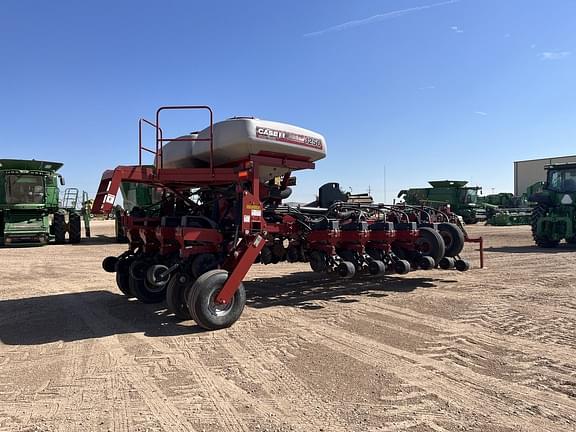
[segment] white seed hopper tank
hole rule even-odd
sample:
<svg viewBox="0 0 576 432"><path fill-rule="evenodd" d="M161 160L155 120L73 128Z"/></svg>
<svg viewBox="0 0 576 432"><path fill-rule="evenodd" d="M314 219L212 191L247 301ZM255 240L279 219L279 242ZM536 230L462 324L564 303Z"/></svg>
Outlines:
<svg viewBox="0 0 576 432"><path fill-rule="evenodd" d="M213 156L214 166L221 166L246 159L251 155L282 155L312 162L322 159L326 156L326 142L324 137L318 133L289 124L258 119L250 117L236 117L213 124ZM163 148L163 163L165 168L203 167L208 166L210 159L210 141L170 141ZM287 171L282 168L274 167L261 167L259 175L263 181L282 175ZM180 138L195 138L208 140L210 136L210 127L201 131Z"/></svg>

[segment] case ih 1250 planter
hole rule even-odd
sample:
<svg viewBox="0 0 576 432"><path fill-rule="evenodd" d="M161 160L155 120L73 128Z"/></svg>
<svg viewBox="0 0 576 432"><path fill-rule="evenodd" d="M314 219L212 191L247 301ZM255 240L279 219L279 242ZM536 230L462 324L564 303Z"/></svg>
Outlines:
<svg viewBox="0 0 576 432"><path fill-rule="evenodd" d="M459 257L465 237L454 216L436 210L419 207L348 203L336 183L320 187L319 201L309 206L291 206L283 204L296 182L292 171L315 168L314 162L326 156L325 138L314 132L290 125L244 117L213 123L213 111L205 105L158 108L155 122L140 120L139 165L118 167L104 173L93 207L93 213L110 213L121 183L134 183L147 186L162 197L155 205L134 208L120 218L130 246L121 256L104 258L103 269L116 273L117 285L123 293L147 303L166 301L170 310L181 319L193 318L202 328L213 329L228 327L239 318L245 305L246 295L242 281L253 263L309 262L314 271L332 273L347 278L361 275L404 274L415 268L428 269L437 268L467 270L470 265ZM160 127L160 114L175 110L207 110L210 126L200 132L177 138L165 138ZM142 146L142 126L145 122L156 130L156 145L153 150ZM155 154L155 165L142 165L142 151Z"/></svg>

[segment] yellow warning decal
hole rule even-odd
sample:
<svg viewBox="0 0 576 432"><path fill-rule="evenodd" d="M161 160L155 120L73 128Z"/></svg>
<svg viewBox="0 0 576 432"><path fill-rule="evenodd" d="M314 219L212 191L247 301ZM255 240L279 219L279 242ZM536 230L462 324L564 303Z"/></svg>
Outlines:
<svg viewBox="0 0 576 432"><path fill-rule="evenodd" d="M249 204L245 207L249 210L261 210L261 206L256 204Z"/></svg>

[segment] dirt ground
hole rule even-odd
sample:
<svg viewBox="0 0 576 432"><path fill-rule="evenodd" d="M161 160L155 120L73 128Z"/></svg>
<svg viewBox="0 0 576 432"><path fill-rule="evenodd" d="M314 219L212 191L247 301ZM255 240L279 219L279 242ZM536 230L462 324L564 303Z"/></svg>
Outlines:
<svg viewBox="0 0 576 432"><path fill-rule="evenodd" d="M486 269L467 272L418 271L402 277L343 281L313 275L305 265L254 266L247 279L248 303L243 316L231 329L204 333L192 321L178 322L160 305L145 305L125 299L115 287L114 276L101 271L101 258L122 252L125 246L111 243L112 224L98 221L92 229L97 236L88 244L0 250L0 431L528 431L576 431L576 251L563 247L549 252L532 246L528 227L471 227L471 234L484 236L486 244ZM477 267L477 253L473 244L465 252Z"/></svg>

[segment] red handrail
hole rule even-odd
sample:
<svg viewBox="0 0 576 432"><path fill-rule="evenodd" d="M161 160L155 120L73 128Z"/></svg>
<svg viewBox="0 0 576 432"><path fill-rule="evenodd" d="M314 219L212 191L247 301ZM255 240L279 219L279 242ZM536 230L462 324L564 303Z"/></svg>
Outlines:
<svg viewBox="0 0 576 432"><path fill-rule="evenodd" d="M158 156L157 152L142 145L142 127L143 123L150 125L156 129L156 136L160 136L161 139L163 135L162 129L155 124L143 118L139 118L139 123L139 166L143 165L142 164L142 152L143 150Z"/></svg>
<svg viewBox="0 0 576 432"><path fill-rule="evenodd" d="M159 108L156 112L156 153L160 155L160 168L163 168L163 155L162 148L163 142L170 141L190 141L194 142L201 141L210 141L210 168L213 176L214 175L213 152L213 111L209 106L203 105L183 105L181 106L164 106ZM204 109L208 111L210 116L210 138L163 138L161 133L160 122L160 112L167 110L193 110Z"/></svg>

